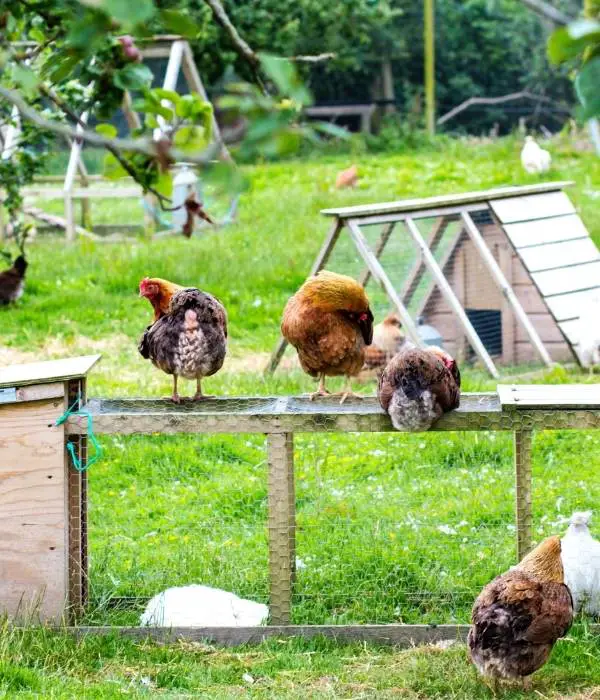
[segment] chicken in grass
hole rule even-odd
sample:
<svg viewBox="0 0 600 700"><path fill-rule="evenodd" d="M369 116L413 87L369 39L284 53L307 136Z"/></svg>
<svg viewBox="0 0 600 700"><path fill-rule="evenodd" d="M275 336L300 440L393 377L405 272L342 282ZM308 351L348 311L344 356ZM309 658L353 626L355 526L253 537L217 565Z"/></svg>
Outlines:
<svg viewBox="0 0 600 700"><path fill-rule="evenodd" d="M410 347L414 347L414 345L406 336L402 330L402 325L400 317L394 313L390 313L385 317L381 323L377 324L374 328L372 344L365 349L365 370L377 370L382 371L391 359L401 350Z"/></svg>
<svg viewBox="0 0 600 700"><path fill-rule="evenodd" d="M348 188L352 188L356 187L358 180L358 171L357 167L354 163L351 167L338 173L335 185L337 189Z"/></svg>
<svg viewBox="0 0 600 700"><path fill-rule="evenodd" d="M364 362L365 346L371 345L373 332L373 316L363 287L350 277L327 271L322 271L306 281L294 296L290 298L284 310L281 330L284 338L296 348L301 366L309 375L319 378L318 390L310 398L329 394L325 386L325 376L344 376L348 379L342 395L341 403L351 394L350 378L359 374Z"/></svg>
<svg viewBox="0 0 600 700"><path fill-rule="evenodd" d="M576 612L582 611L588 615L600 616L600 542L592 537L589 527L590 520L592 515L590 511L573 513L570 519L568 528L561 541L561 554L566 584L569 588L573 598L574 608Z"/></svg>
<svg viewBox="0 0 600 700"><path fill-rule="evenodd" d="M564 575L561 557L561 542L559 537L553 536L546 539L521 560L519 564L486 585L476 600L472 612L472 623L468 636L468 647L470 658L481 674L495 685L500 680L521 681L526 688L530 683L530 676L546 663L556 641L567 633L573 620L573 603L570 591L564 582Z"/></svg>
<svg viewBox="0 0 600 700"><path fill-rule="evenodd" d="M445 413L458 407L460 399L460 374L456 361L446 352L435 346L429 346L424 349L413 347L402 350L388 363L379 380L378 395L381 406L390 416L393 426L400 431L414 432L427 430Z"/></svg>
<svg viewBox="0 0 600 700"><path fill-rule="evenodd" d="M24 291L25 281L25 275L28 264L23 254L19 255L14 261L11 267L0 272L0 305L5 305L15 301L21 297Z"/></svg>
<svg viewBox="0 0 600 700"><path fill-rule="evenodd" d="M172 399L176 404L181 401L178 391L178 377L197 381L197 390L193 400L210 398L202 393L201 381L205 377L215 374L222 366L225 358L227 341L227 318L225 309L213 296L195 288L181 288L172 294L166 310L144 333L139 345L140 354L146 359L150 359L155 366L168 374L173 375L173 390ZM140 294L146 297L147 279L140 282ZM164 295L170 294L165 287Z"/></svg>

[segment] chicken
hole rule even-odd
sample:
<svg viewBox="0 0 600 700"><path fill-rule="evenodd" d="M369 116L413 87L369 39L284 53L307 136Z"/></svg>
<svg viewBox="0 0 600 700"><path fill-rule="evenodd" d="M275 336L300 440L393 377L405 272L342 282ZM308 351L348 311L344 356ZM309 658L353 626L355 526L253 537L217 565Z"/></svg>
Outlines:
<svg viewBox="0 0 600 700"><path fill-rule="evenodd" d="M337 176L335 185L337 189L348 188L348 187L353 188L355 187L358 181L358 172L357 167L354 163L351 167L343 171L339 172Z"/></svg>
<svg viewBox="0 0 600 700"><path fill-rule="evenodd" d="M177 292L185 288L167 280L159 278L150 278L146 277L139 284L140 296L148 299L152 305L154 310L154 322L167 313L172 296Z"/></svg>
<svg viewBox="0 0 600 700"><path fill-rule="evenodd" d="M577 324L577 339L579 344L578 349L579 358L582 366L588 369L591 375L594 370L594 366L600 364L600 295L596 294L583 305Z"/></svg>
<svg viewBox="0 0 600 700"><path fill-rule="evenodd" d="M553 536L546 539L521 560L519 564L486 585L475 601L472 612L472 623L468 636L468 647L470 658L482 675L492 680L495 685L498 680L521 680L524 686L529 684L529 676L539 669L548 659L555 642L566 634L573 620L573 601L568 588L564 582L563 566L561 560L561 542L559 537Z"/></svg>
<svg viewBox="0 0 600 700"><path fill-rule="evenodd" d="M202 393L201 380L216 373L222 366L225 358L227 341L227 318L225 308L212 296L195 288L183 288L173 294L166 312L157 319L144 333L138 348L141 355L146 359L150 359L154 365L174 378L172 400L176 403L180 402L177 386L179 376L197 381L197 389L194 400L209 398ZM140 283L140 293L145 297L146 279Z"/></svg>
<svg viewBox="0 0 600 700"><path fill-rule="evenodd" d="M342 404L351 393L350 377L358 375L364 363L365 346L371 345L373 333L373 316L363 287L350 277L327 271L322 271L306 281L294 296L289 299L284 311L281 328L284 338L296 348L300 363L304 371L320 380L317 392L311 395L311 399L328 394L325 385L325 376L347 376L347 382L341 398Z"/></svg>
<svg viewBox="0 0 600 700"><path fill-rule="evenodd" d="M457 364L453 358L436 345L425 348L407 348L396 355L388 364L379 379L378 396L381 406L390 416L393 426L400 431L427 431L442 414L458 407L460 398L460 374Z"/></svg>
<svg viewBox="0 0 600 700"><path fill-rule="evenodd" d="M28 265L24 255L19 255L14 261L13 265L9 268L0 273L0 305L5 305L15 301L21 297L24 291L25 281L25 275Z"/></svg>
<svg viewBox="0 0 600 700"><path fill-rule="evenodd" d="M600 615L600 542L593 538L588 527L592 513L588 512L575 512L571 517L568 529L561 541L561 553L564 570L565 582L571 592L575 611L582 611L591 615Z"/></svg>
<svg viewBox="0 0 600 700"><path fill-rule="evenodd" d="M401 329L402 325L399 316L394 313L390 313L385 317L383 321L374 327L372 344L365 348L365 362L364 369L368 370L377 369L382 370L393 357L401 350L409 346L413 346L412 342L405 336Z"/></svg>
<svg viewBox="0 0 600 700"><path fill-rule="evenodd" d="M189 585L187 586L170 588L154 596L149 602L139 622L144 626L175 627L197 627L220 626L228 627L257 626L264 624L268 617L269 611L266 605L243 599L232 593L202 585Z"/></svg>
<svg viewBox="0 0 600 700"><path fill-rule="evenodd" d="M547 172L550 168L551 164L551 156L549 152L541 148L531 136L526 136L524 145L521 152L521 161L524 169L530 174Z"/></svg>

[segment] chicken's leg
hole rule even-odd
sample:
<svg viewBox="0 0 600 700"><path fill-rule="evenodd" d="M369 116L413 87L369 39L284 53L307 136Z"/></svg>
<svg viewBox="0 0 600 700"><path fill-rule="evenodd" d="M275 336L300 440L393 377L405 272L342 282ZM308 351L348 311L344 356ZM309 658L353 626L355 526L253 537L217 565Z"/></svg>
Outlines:
<svg viewBox="0 0 600 700"><path fill-rule="evenodd" d="M197 381L197 389L196 393L193 398L194 401L199 401L212 398L215 398L214 395L204 395L202 392L201 386L201 382L202 378L198 376Z"/></svg>
<svg viewBox="0 0 600 700"><path fill-rule="evenodd" d="M352 391L351 379L348 375L347 379L346 384L344 388L341 393L340 404L343 404L349 396L355 398L361 399L365 397Z"/></svg>
<svg viewBox="0 0 600 700"><path fill-rule="evenodd" d="M320 376L318 388L316 392L310 394L310 400L312 401L318 396L327 396L331 393L325 388L325 375L321 374Z"/></svg>
<svg viewBox="0 0 600 700"><path fill-rule="evenodd" d="M178 393L177 388L178 381L178 377L175 373L175 375L173 375L173 393L171 399L174 403L178 404L181 403L181 399Z"/></svg>

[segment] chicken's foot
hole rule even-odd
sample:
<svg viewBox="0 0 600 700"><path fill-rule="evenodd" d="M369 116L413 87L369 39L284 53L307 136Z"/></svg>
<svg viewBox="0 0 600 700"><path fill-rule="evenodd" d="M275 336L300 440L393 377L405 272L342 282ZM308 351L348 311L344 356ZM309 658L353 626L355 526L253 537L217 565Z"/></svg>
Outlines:
<svg viewBox="0 0 600 700"><path fill-rule="evenodd" d="M181 398L178 393L177 388L178 379L177 375L174 375L173 388L173 392L171 398L172 401L176 404L180 404L181 402Z"/></svg>
<svg viewBox="0 0 600 700"><path fill-rule="evenodd" d="M197 389L196 393L193 397L194 402L195 401L200 401L208 399L215 398L215 396L213 395L205 395L202 393L201 384L201 378L197 378Z"/></svg>
<svg viewBox="0 0 600 700"><path fill-rule="evenodd" d="M341 392L335 395L341 395L340 404L343 404L349 396L350 397L360 399L365 398L361 395L356 393L352 390L350 378L348 376L346 384L344 388Z"/></svg>
<svg viewBox="0 0 600 700"><path fill-rule="evenodd" d="M325 375L321 373L318 387L316 392L310 394L310 400L313 401L316 397L321 396L329 396L330 392L326 389L325 384Z"/></svg>

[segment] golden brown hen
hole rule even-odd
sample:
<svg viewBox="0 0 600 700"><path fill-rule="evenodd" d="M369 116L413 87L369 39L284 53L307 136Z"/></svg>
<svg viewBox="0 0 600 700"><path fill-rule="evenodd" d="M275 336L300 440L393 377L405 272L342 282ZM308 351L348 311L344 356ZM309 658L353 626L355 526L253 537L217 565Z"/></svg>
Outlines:
<svg viewBox="0 0 600 700"><path fill-rule="evenodd" d="M337 189L348 188L348 187L353 188L355 187L358 181L358 171L357 167L354 163L351 167L338 173L335 185Z"/></svg>
<svg viewBox="0 0 600 700"><path fill-rule="evenodd" d="M415 345L405 336L402 330L402 325L400 317L395 313L390 313L382 321L374 327L372 344L365 349L365 370L377 370L381 372L392 358L401 350Z"/></svg>
<svg viewBox="0 0 600 700"><path fill-rule="evenodd" d="M350 277L327 271L322 271L306 281L295 295L289 299L284 311L281 327L283 337L296 348L301 365L305 372L320 379L318 390L311 397L328 394L325 385L325 376L347 376L347 384L342 394L341 403L351 394L350 377L358 375L364 363L364 348L372 342L373 328L373 318L368 299L362 286Z"/></svg>
<svg viewBox="0 0 600 700"><path fill-rule="evenodd" d="M483 676L491 679L495 685L498 679L521 680L524 685L528 684L529 676L545 664L557 639L565 635L571 626L573 615L573 604L570 592L564 581L560 537L553 536L544 540L515 567L496 578L484 588L476 600L472 612L472 625L467 638L470 658Z"/></svg>
<svg viewBox="0 0 600 700"><path fill-rule="evenodd" d="M460 398L460 372L454 359L443 350L435 346L429 346L423 349L415 347L402 350L389 362L379 380L378 395L381 406L389 415L395 428L400 431L427 431L443 413L458 407Z"/></svg>

